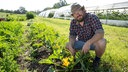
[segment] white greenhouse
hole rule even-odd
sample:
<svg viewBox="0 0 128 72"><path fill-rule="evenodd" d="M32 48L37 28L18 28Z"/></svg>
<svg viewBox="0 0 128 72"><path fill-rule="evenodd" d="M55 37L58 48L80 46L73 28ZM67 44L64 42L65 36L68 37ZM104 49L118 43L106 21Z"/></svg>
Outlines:
<svg viewBox="0 0 128 72"><path fill-rule="evenodd" d="M60 8L55 11L57 12L55 12L53 17L56 18L67 18L71 16L70 13L71 15L71 5L67 6L65 6Z"/></svg>
<svg viewBox="0 0 128 72"><path fill-rule="evenodd" d="M125 14L128 14L128 1L124 2L116 3L106 5L100 6L87 7L84 5L86 10L88 11L86 12L93 13L104 12L104 14L107 14L112 11L119 11ZM50 13L51 13L55 14L51 17L53 18L57 18L68 19L72 19L71 14L71 5L73 4L70 4L70 5L62 7L58 9L53 9L41 12L39 15L39 16L48 17ZM107 24L119 26L124 26L128 27L128 21L126 20L111 20L107 19L107 16L106 19L101 19L101 22L105 24ZM127 16L123 16L126 17L127 19Z"/></svg>
<svg viewBox="0 0 128 72"><path fill-rule="evenodd" d="M48 17L50 13L56 13L54 12L58 9L49 9L51 10L47 10L40 13L39 16Z"/></svg>
<svg viewBox="0 0 128 72"><path fill-rule="evenodd" d="M71 10L71 5L67 5L69 6L65 6L58 9L52 9L45 11L41 12L39 15L39 16L48 17L50 13L51 13L55 14L53 16L53 18L62 18L67 19L71 18L71 14L70 16L71 13L70 8Z"/></svg>

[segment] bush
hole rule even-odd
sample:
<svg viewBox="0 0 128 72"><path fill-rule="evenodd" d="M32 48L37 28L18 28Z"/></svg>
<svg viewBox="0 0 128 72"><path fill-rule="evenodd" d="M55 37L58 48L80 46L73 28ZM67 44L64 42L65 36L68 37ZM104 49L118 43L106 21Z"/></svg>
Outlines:
<svg viewBox="0 0 128 72"><path fill-rule="evenodd" d="M26 13L26 18L29 19L34 19L35 15L33 14L35 13L29 12Z"/></svg>
<svg viewBox="0 0 128 72"><path fill-rule="evenodd" d="M62 14L61 17L64 17L64 14Z"/></svg>
<svg viewBox="0 0 128 72"><path fill-rule="evenodd" d="M16 19L16 21L25 21L26 19L26 17L24 16L18 16Z"/></svg>
<svg viewBox="0 0 128 72"><path fill-rule="evenodd" d="M49 13L48 17L51 18L54 16L54 13Z"/></svg>
<svg viewBox="0 0 128 72"><path fill-rule="evenodd" d="M6 17L6 21L14 21L15 19L15 17L11 15L9 15Z"/></svg>
<svg viewBox="0 0 128 72"><path fill-rule="evenodd" d="M22 38L23 37L24 29L22 23L16 22L0 22L0 72L20 72L19 70L19 66L17 62L17 57L21 55L20 54L22 53L23 48L20 47L24 41Z"/></svg>
<svg viewBox="0 0 128 72"><path fill-rule="evenodd" d="M25 15L14 14L10 14L8 15L7 13L6 17L6 21L25 21L26 19Z"/></svg>
<svg viewBox="0 0 128 72"><path fill-rule="evenodd" d="M101 19L105 19L118 20L128 20L128 16L127 18L128 14L126 13L121 12L117 11L115 11L109 12L109 10L107 14L104 14L104 12L101 12L97 13L97 16Z"/></svg>

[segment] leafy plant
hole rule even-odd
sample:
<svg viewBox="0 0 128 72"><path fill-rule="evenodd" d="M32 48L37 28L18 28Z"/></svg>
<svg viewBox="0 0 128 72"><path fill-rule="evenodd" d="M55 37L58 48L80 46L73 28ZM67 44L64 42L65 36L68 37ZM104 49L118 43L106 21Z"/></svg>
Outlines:
<svg viewBox="0 0 128 72"><path fill-rule="evenodd" d="M49 13L48 17L51 18L54 16L54 13Z"/></svg>
<svg viewBox="0 0 128 72"><path fill-rule="evenodd" d="M19 70L19 65L17 63L16 59L20 54L22 52L22 48L21 50L20 45L21 45L23 41L22 42L22 37L23 31L22 24L21 24L17 22L8 22L10 23L6 22L1 22L0 25L0 39L1 37L0 42L0 55L1 53L0 60L0 69L1 71L10 72L18 72Z"/></svg>
<svg viewBox="0 0 128 72"><path fill-rule="evenodd" d="M26 15L27 19L34 19L35 16L34 13L30 12L27 12Z"/></svg>
<svg viewBox="0 0 128 72"><path fill-rule="evenodd" d="M107 13L103 12L98 12L97 15L100 19L105 19L118 20L128 20L127 15L128 17L128 15L125 11L125 14L124 12L114 11L107 11Z"/></svg>
<svg viewBox="0 0 128 72"><path fill-rule="evenodd" d="M6 21L25 21L26 19L27 18L23 15L15 14L7 14L6 19Z"/></svg>

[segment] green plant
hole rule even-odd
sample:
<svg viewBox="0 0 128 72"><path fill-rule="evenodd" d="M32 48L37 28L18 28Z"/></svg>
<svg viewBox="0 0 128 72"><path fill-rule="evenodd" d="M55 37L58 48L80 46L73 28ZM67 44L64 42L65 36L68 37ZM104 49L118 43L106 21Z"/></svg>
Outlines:
<svg viewBox="0 0 128 72"><path fill-rule="evenodd" d="M64 17L64 14L62 14L61 17Z"/></svg>
<svg viewBox="0 0 128 72"><path fill-rule="evenodd" d="M35 15L33 14L35 13L29 12L26 13L26 18L29 19L34 19Z"/></svg>
<svg viewBox="0 0 128 72"><path fill-rule="evenodd" d="M49 13L48 18L52 18L54 15L54 13Z"/></svg>
<svg viewBox="0 0 128 72"><path fill-rule="evenodd" d="M0 69L1 71L10 72L18 72L19 70L19 65L18 65L16 60L17 58L20 54L21 52L22 54L22 49L20 48L20 44L21 45L23 41L22 40L23 31L22 24L17 22L1 22L0 25L0 55L1 53L0 60Z"/></svg>
<svg viewBox="0 0 128 72"><path fill-rule="evenodd" d="M127 67L128 62L128 58L126 54L127 54L128 46L128 35L127 37L128 29L124 27L121 27L111 26L105 25L103 23L104 32L105 30L105 35L104 35L107 40L107 45L106 50L101 60L102 60L101 63L99 70L104 72L111 71L116 72L120 72L127 71L128 65ZM55 19L47 18L39 18L38 21L43 22L47 24L47 26L51 26L55 28L58 32L59 30L59 34L62 36L68 37L67 38L68 40L69 26L70 21L68 20ZM70 54L69 53L65 51L61 51L65 53L63 54L64 56L66 52L66 54ZM93 52L89 53L94 56L94 53Z"/></svg>
<svg viewBox="0 0 128 72"><path fill-rule="evenodd" d="M127 16L128 14L126 13L121 12L117 11L107 11L107 13L101 12L97 13L97 16L101 19L105 19L118 20L128 20Z"/></svg>
<svg viewBox="0 0 128 72"><path fill-rule="evenodd" d="M26 19L25 15L13 14L7 14L6 19L6 21L25 21Z"/></svg>

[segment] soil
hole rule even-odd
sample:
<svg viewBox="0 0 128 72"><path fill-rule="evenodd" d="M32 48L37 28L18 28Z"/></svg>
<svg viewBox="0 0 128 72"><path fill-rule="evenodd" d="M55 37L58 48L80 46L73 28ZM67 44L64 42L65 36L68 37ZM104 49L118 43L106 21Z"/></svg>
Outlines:
<svg viewBox="0 0 128 72"><path fill-rule="evenodd" d="M52 51L49 51L44 48L40 48L42 49L39 49L33 52L35 53L32 54L33 56L33 60L32 61L30 60L26 60L26 57L24 57L28 55L23 56L19 56L17 59L18 64L20 65L20 69L24 71L24 70L28 69L26 70L33 72L33 71L42 72L47 72L47 71L51 65L45 64L39 64L38 61L42 60L40 59L45 59L49 57L52 53ZM28 52L25 54L29 54L29 51L25 51ZM34 54L35 55L33 55L33 54Z"/></svg>

